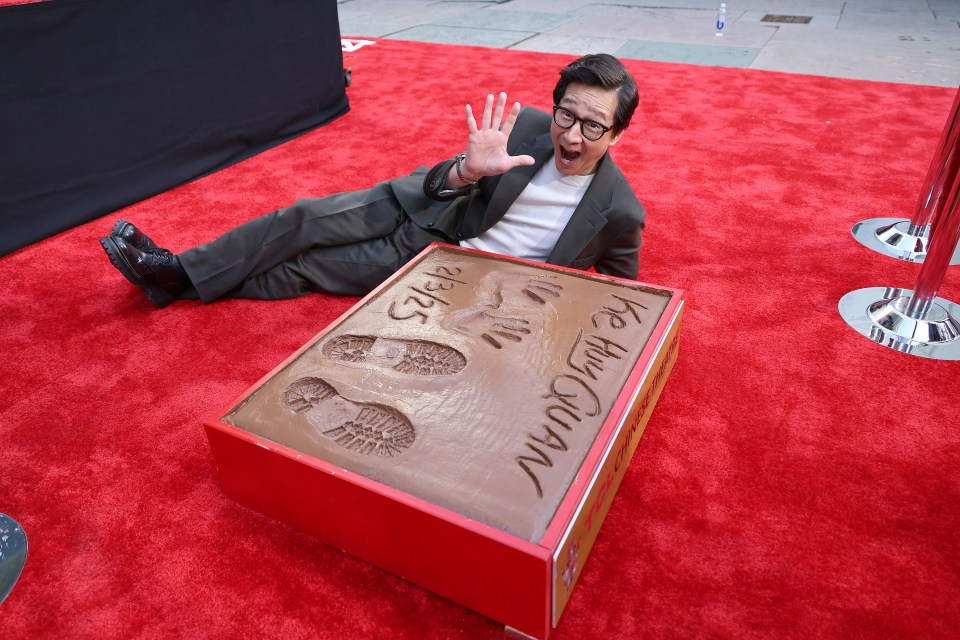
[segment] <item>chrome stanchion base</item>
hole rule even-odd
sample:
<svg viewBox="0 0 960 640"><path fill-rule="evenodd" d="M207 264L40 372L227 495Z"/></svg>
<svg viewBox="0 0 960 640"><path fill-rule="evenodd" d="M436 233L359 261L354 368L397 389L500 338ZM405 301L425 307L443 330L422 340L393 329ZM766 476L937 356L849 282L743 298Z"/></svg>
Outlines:
<svg viewBox="0 0 960 640"><path fill-rule="evenodd" d="M922 235L915 235L910 233L910 221L902 218L875 218L856 223L851 230L855 239L865 246L877 252L905 261L917 263L923 262L926 256L929 242L929 229L925 227ZM960 265L960 246L955 251L949 265Z"/></svg>
<svg viewBox="0 0 960 640"><path fill-rule="evenodd" d="M901 352L927 358L943 360L960 360L960 305L940 298L935 299L924 319L914 319L904 312L912 294L911 290L892 288L873 287L853 291L840 298L839 311L844 321L859 333L884 346Z"/></svg>

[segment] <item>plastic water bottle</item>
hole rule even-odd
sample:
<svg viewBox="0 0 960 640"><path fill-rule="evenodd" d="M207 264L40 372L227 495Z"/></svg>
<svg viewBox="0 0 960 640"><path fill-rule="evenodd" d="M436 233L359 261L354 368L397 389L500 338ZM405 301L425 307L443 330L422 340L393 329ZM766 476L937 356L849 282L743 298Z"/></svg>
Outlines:
<svg viewBox="0 0 960 640"><path fill-rule="evenodd" d="M716 24L716 37L723 37L723 30L725 23L726 3L721 3L718 12Z"/></svg>

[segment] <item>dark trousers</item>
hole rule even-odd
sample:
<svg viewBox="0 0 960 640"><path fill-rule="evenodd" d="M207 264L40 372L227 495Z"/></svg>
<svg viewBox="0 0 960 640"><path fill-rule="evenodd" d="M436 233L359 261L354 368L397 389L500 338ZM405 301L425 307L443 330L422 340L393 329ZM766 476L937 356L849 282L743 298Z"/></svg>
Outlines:
<svg viewBox="0 0 960 640"><path fill-rule="evenodd" d="M444 236L421 229L403 212L389 184L385 182L366 190L297 201L292 206L256 218L226 233L213 241L186 251L178 256L194 286L182 297L198 297L206 303L224 297L277 299L301 296L315 291L343 295L364 295L384 281L432 242L449 242Z"/></svg>

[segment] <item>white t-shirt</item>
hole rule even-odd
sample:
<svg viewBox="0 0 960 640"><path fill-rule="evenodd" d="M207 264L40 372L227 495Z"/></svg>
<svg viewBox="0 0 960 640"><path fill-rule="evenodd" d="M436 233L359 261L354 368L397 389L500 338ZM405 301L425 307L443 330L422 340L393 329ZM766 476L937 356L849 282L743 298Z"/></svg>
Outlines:
<svg viewBox="0 0 960 640"><path fill-rule="evenodd" d="M502 219L485 232L477 237L460 241L459 245L484 251L538 261L545 262L592 180L594 176L564 176L558 172L555 164L552 160L545 163L510 207Z"/></svg>

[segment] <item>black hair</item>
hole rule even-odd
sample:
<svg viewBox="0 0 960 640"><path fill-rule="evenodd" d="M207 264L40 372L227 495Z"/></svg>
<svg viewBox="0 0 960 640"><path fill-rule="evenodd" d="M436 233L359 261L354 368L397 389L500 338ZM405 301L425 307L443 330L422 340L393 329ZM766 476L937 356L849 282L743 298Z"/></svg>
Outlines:
<svg viewBox="0 0 960 640"><path fill-rule="evenodd" d="M612 129L614 134L618 134L627 128L639 102L639 95L636 83L623 64L614 56L607 54L588 54L572 62L560 71L560 78L553 92L554 103L558 104L565 94L569 84L574 82L616 91L618 102Z"/></svg>

